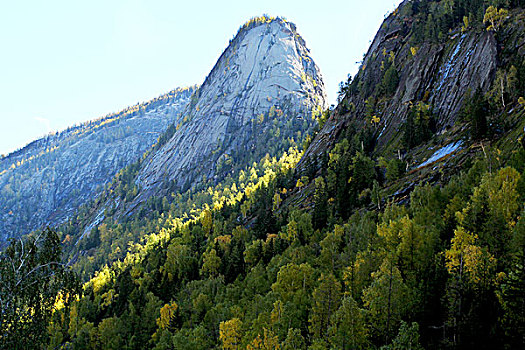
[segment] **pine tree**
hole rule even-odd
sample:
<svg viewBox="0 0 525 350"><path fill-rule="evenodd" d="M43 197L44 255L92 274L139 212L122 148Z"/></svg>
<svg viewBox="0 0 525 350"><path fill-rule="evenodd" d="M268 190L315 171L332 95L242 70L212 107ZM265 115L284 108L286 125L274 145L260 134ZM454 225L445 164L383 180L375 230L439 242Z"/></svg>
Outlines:
<svg viewBox="0 0 525 350"><path fill-rule="evenodd" d="M385 350L423 350L423 348L419 342L419 326L417 322L413 322L410 326L407 322L401 321L401 326L400 326L398 335L393 339L392 343L380 349Z"/></svg>
<svg viewBox="0 0 525 350"><path fill-rule="evenodd" d="M372 284L363 291L363 301L370 314L372 325L377 331L379 336L388 342L392 335L392 330L396 328L402 318L410 309L412 302L408 289L404 282L399 270L395 265L391 258L387 257L384 260L379 270L372 274Z"/></svg>
<svg viewBox="0 0 525 350"><path fill-rule="evenodd" d="M477 89L475 93L471 97L467 97L464 105L462 114L464 119L470 123L470 127L471 135L473 139L478 140L482 138L487 134L488 130L488 126L487 117L489 113L489 105L487 100L480 89Z"/></svg>
<svg viewBox="0 0 525 350"><path fill-rule="evenodd" d="M323 228L326 224L328 217L328 194L326 189L326 185L323 177L319 177L315 179L314 209L312 215L312 221L314 229L319 229Z"/></svg>
<svg viewBox="0 0 525 350"><path fill-rule="evenodd" d="M332 274L325 275L323 274L319 279L320 284L314 291L312 296L313 300L312 312L310 320L310 331L315 338L325 338L329 325L330 319L339 307L341 290L341 285Z"/></svg>
<svg viewBox="0 0 525 350"><path fill-rule="evenodd" d="M333 316L331 322L332 325L329 330L329 335L330 343L336 348L345 350L348 349L365 349L369 347L368 337L369 331L366 322L366 315L365 310L361 309L352 297L346 297L337 311Z"/></svg>

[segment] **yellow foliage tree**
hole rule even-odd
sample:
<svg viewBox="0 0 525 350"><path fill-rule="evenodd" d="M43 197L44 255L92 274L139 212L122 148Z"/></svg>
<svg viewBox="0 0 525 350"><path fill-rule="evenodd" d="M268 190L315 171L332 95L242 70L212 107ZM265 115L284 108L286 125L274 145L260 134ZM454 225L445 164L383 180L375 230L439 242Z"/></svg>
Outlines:
<svg viewBox="0 0 525 350"><path fill-rule="evenodd" d="M281 300L278 300L274 302L272 311L270 315L270 319L272 324L279 322L283 314L284 310L283 303Z"/></svg>
<svg viewBox="0 0 525 350"><path fill-rule="evenodd" d="M371 118L371 123L375 125L376 127L380 122L380 118L375 115Z"/></svg>
<svg viewBox="0 0 525 350"><path fill-rule="evenodd" d="M525 108L525 98L523 97L519 97L518 99L518 103Z"/></svg>
<svg viewBox="0 0 525 350"><path fill-rule="evenodd" d="M469 26L469 18L466 16L464 16L463 19L463 25L461 29L462 32L466 32L468 30Z"/></svg>
<svg viewBox="0 0 525 350"><path fill-rule="evenodd" d="M223 349L231 349L235 350L240 348L242 333L241 335L242 321L237 318L233 318L233 319L226 321L220 323L219 328L219 337L223 345Z"/></svg>
<svg viewBox="0 0 525 350"><path fill-rule="evenodd" d="M487 31L493 31L497 32L498 30L504 22L508 15L508 11L504 9L498 9L493 6L489 6L486 11L484 16L483 23L486 24L488 23Z"/></svg>
<svg viewBox="0 0 525 350"><path fill-rule="evenodd" d="M203 229L207 237L208 236L209 236L211 232L213 225L212 215L210 210L209 209L205 209L203 212L202 217L202 223Z"/></svg>
<svg viewBox="0 0 525 350"><path fill-rule="evenodd" d="M486 191L488 194L488 204L491 211L495 216L502 217L510 228L516 224L515 220L521 206L517 189L520 178L520 173L511 167L507 167L499 170L493 178L487 179L482 184L481 189Z"/></svg>
<svg viewBox="0 0 525 350"><path fill-rule="evenodd" d="M175 302L170 302L172 303L166 304L161 308L160 312L160 316L156 321L159 328L163 329L167 329L169 328L171 323L175 316L178 306Z"/></svg>
<svg viewBox="0 0 525 350"><path fill-rule="evenodd" d="M477 236L469 232L460 226L455 230L450 249L445 252L446 264L447 269L451 275L455 275L461 280L465 276L472 285L478 285L482 284L486 286L492 282L493 271L496 263L495 258L487 251L476 245Z"/></svg>
<svg viewBox="0 0 525 350"><path fill-rule="evenodd" d="M280 197L279 193L276 193L273 198L273 206L272 208L274 211L278 209L279 208L282 201L281 197Z"/></svg>
<svg viewBox="0 0 525 350"><path fill-rule="evenodd" d="M247 345L246 350L279 350L280 346L278 336L274 335L272 331L264 328L264 335L263 337L259 334L251 343Z"/></svg>

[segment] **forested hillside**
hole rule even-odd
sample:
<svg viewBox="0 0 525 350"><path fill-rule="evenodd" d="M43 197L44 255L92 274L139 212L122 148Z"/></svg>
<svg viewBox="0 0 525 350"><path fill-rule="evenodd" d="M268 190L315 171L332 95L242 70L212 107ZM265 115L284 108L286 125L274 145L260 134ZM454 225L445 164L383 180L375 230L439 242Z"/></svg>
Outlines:
<svg viewBox="0 0 525 350"><path fill-rule="evenodd" d="M45 225L58 225L70 218L80 206L89 202L103 191L104 185L110 181L120 169L138 160L173 123L178 123L183 111L196 87L176 89L148 102L137 104L117 113L113 113L101 118L48 135L0 159L0 246L4 246L10 238L17 238Z"/></svg>
<svg viewBox="0 0 525 350"><path fill-rule="evenodd" d="M139 208L119 215L118 208L85 206L59 233L85 283L77 298L61 297L40 341L45 348L102 349L444 349L517 349L525 347L525 14L523 1L440 0L408 0L386 18L364 59L359 73L342 83L337 108L318 115L319 127L305 141L303 151L295 138L275 155L267 155L225 176L219 181L208 180L180 192L177 182ZM113 197L132 204L139 185L133 180L141 167L140 162L121 171L98 200L101 204ZM78 234L78 224L97 215L101 207L106 220L95 224L74 250L71 237Z"/></svg>
<svg viewBox="0 0 525 350"><path fill-rule="evenodd" d="M185 108L182 120L161 136L158 143L144 156L118 173L101 195L81 208L62 228L65 250L83 276L89 276L103 265L125 257L129 245L142 240L146 234L157 232L171 225L171 219L178 218L184 221L198 216L205 207L213 207L242 196L245 191L250 191L267 172L275 171L280 157L295 159L302 144L318 125L325 103L325 91L320 71L310 56L304 40L297 32L294 24L283 19L263 16L252 19L243 25L223 53L201 87L192 95L190 104Z"/></svg>

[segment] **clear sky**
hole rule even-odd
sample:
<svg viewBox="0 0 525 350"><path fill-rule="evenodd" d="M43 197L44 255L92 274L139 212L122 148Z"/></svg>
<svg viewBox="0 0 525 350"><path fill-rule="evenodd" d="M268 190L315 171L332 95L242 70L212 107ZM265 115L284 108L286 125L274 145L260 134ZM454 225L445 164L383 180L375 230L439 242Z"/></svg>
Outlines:
<svg viewBox="0 0 525 350"><path fill-rule="evenodd" d="M6 154L45 134L117 111L127 106L150 99L177 87L201 83L238 29L248 19L265 13L274 16L281 16L295 23L311 51L311 56L320 68L323 75L330 103L335 102L339 82L345 79L348 73L355 74L358 65L386 14L394 10L401 0L241 0L237 1L199 0L170 1L166 0L28 0L10 1L0 0L0 154Z"/></svg>

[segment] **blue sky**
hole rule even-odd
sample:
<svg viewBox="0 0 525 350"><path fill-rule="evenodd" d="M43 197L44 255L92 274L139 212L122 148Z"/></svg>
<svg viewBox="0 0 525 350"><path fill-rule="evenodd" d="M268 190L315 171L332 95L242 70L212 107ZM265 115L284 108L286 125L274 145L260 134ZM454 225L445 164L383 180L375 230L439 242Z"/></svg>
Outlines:
<svg viewBox="0 0 525 350"><path fill-rule="evenodd" d="M295 23L322 72L330 102L334 104L339 82L345 79L348 73L355 74L358 65L386 14L394 10L401 0L348 0L344 1L318 0L210 1L124 0L86 0L82 1L62 0L0 1L0 154L6 154L45 134L117 111L129 105L148 100L176 87L201 83L240 26L251 17L266 13L273 16L282 16Z"/></svg>

